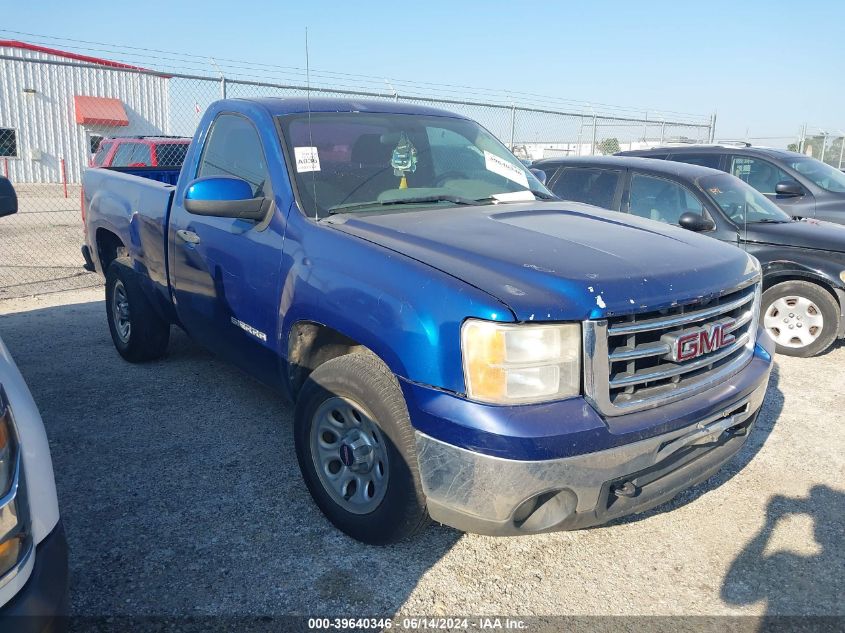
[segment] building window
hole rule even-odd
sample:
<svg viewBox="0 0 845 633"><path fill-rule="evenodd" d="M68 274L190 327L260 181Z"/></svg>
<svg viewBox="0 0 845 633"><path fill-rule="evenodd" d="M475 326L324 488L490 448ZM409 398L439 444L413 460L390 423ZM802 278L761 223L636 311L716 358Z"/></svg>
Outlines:
<svg viewBox="0 0 845 633"><path fill-rule="evenodd" d="M0 157L18 157L18 152L16 130L9 128L4 128L0 127Z"/></svg>

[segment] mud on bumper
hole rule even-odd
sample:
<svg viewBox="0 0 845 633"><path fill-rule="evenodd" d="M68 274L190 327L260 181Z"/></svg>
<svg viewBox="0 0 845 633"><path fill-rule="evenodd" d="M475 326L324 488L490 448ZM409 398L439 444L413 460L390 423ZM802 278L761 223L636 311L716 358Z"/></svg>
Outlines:
<svg viewBox="0 0 845 633"><path fill-rule="evenodd" d="M435 520L468 532L504 536L583 528L600 524L622 516L645 511L667 501L682 491L710 477L742 447L757 417L765 395L766 385L764 380L751 394L690 426L634 443L583 455L540 461L508 460L466 450L417 432L416 440L420 471L431 517Z"/></svg>

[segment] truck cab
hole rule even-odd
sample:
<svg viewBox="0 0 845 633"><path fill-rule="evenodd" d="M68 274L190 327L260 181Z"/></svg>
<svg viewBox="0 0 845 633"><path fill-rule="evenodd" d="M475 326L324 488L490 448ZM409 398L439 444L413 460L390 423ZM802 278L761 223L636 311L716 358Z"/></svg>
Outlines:
<svg viewBox="0 0 845 633"><path fill-rule="evenodd" d="M683 230L559 200L489 132L469 119L441 110L397 103L323 99L237 99L215 102L205 113L174 186L125 170L91 169L83 176L87 258L105 276L107 316L116 350L129 361L141 362L165 355L171 325L286 395L294 403L297 456L307 489L329 520L354 538L373 543L391 542L417 533L429 518L469 531L506 536L583 527L647 509L711 475L744 444L762 403L771 366L771 340L759 330L760 266L741 250Z"/></svg>

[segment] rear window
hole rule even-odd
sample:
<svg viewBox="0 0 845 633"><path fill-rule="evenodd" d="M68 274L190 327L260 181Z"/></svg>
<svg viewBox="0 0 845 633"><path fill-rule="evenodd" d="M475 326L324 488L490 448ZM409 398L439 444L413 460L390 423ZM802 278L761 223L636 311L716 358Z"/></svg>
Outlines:
<svg viewBox="0 0 845 633"><path fill-rule="evenodd" d="M157 165L162 166L181 167L184 161L189 145L186 143L162 143L156 145Z"/></svg>
<svg viewBox="0 0 845 633"><path fill-rule="evenodd" d="M551 190L558 196L566 200L581 202L609 209L612 208L614 196L621 177L621 171L592 168L565 168L553 185Z"/></svg>

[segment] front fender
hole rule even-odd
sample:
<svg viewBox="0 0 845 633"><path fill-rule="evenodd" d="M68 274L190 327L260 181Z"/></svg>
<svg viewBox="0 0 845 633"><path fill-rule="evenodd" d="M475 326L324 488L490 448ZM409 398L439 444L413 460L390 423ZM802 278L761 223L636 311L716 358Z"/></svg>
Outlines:
<svg viewBox="0 0 845 633"><path fill-rule="evenodd" d="M427 265L370 242L334 229L329 225L314 224L299 217L298 227L292 225L286 240L283 267L288 270L283 285L280 315L279 351L286 357L288 340L293 325L304 320L327 326L366 347L381 358L396 375L408 380L460 393L465 392L460 349L460 330L462 322L469 317L512 322L516 318L505 305L490 295Z"/></svg>

